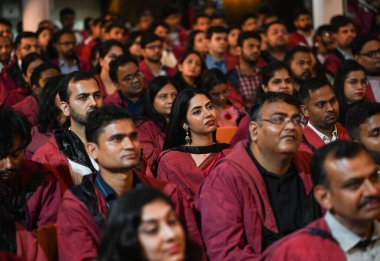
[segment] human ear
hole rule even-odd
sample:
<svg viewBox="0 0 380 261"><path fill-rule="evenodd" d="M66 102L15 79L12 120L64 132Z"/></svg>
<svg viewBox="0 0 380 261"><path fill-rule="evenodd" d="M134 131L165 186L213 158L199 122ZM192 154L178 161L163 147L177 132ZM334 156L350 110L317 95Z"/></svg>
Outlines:
<svg viewBox="0 0 380 261"><path fill-rule="evenodd" d="M333 209L332 208L333 206L331 198L331 194L329 190L323 185L316 185L313 190L314 196L317 201L321 207L327 210Z"/></svg>
<svg viewBox="0 0 380 261"><path fill-rule="evenodd" d="M66 117L69 117L70 115L70 110L69 106L67 102L61 101L59 105L60 108L63 113Z"/></svg>
<svg viewBox="0 0 380 261"><path fill-rule="evenodd" d="M309 115L308 111L309 113L308 108L306 105L303 104L300 106L301 112L304 114L302 115L309 116Z"/></svg>
<svg viewBox="0 0 380 261"><path fill-rule="evenodd" d="M258 123L254 121L251 121L249 125L249 134L252 142L253 141L257 141L258 131Z"/></svg>
<svg viewBox="0 0 380 261"><path fill-rule="evenodd" d="M95 143L91 142L87 142L85 145L87 153L91 156L91 158L95 159L95 160L97 159L98 151L98 145Z"/></svg>

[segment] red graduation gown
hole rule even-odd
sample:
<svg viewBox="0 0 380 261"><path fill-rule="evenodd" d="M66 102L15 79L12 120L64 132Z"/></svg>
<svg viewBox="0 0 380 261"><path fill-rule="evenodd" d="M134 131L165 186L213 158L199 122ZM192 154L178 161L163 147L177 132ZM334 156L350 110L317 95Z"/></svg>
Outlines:
<svg viewBox="0 0 380 261"><path fill-rule="evenodd" d="M315 149L319 149L326 144L323 141L310 127L306 125L303 129L303 134L306 141L302 141L301 146L300 144L299 150L310 154L313 155L314 153L311 149L308 143L312 145ZM351 140L347 130L345 127L338 122L336 125L339 140Z"/></svg>
<svg viewBox="0 0 380 261"><path fill-rule="evenodd" d="M15 225L16 229L16 238L17 252L17 256L23 258L22 260L31 261L42 261L47 260L45 253L42 248L38 245L37 240L32 234L20 225L21 224L16 223ZM0 260L14 260L12 259L3 259L0 255Z"/></svg>
<svg viewBox="0 0 380 261"><path fill-rule="evenodd" d="M39 109L39 105L37 99L32 95L30 95L26 97L21 101L13 105L12 104L12 109L19 112L24 115L32 126L35 125L35 119Z"/></svg>
<svg viewBox="0 0 380 261"><path fill-rule="evenodd" d="M262 256L261 260L285 261L289 260L296 261L308 260L313 261L325 260L344 261L346 260L345 255L337 243L328 238L317 235L310 234L310 229L315 228L322 230L331 235L330 229L324 219L325 218L320 218L302 229L280 240L267 249Z"/></svg>
<svg viewBox="0 0 380 261"><path fill-rule="evenodd" d="M217 163L210 174L201 186L199 194L197 196L195 204L200 212L202 233L206 248L208 257L210 261L219 260L258 260L261 254L262 248L262 240L263 226L274 233L278 233L278 229L273 211L266 190L266 186L261 174L246 151L246 141L242 141L236 145L228 155ZM306 193L310 194L312 190L312 180L309 171L309 167L310 157L301 152L297 152L294 158L294 162L299 172L299 176L303 181Z"/></svg>
<svg viewBox="0 0 380 261"><path fill-rule="evenodd" d="M100 235L101 229L94 219L86 205L80 200L68 189L65 193L60 206L57 219L57 233L59 249L59 260L63 261L68 260L72 261L79 260L96 258L98 255L98 250L100 243ZM169 196L175 205L175 211L178 216L183 219L190 237L196 242L202 244L201 238L196 223L192 207L188 205L175 185L160 181L147 177L141 173L137 173L138 177L145 185L155 187L168 196ZM106 218L108 211L105 201L97 187L94 184L94 188L98 201L98 208L103 218Z"/></svg>
<svg viewBox="0 0 380 261"><path fill-rule="evenodd" d="M297 46L302 45L300 46L305 46L309 48L311 48L311 47L303 35L296 31L289 34L288 49L289 50Z"/></svg>
<svg viewBox="0 0 380 261"><path fill-rule="evenodd" d="M162 150L166 134L157 126L153 120L147 119L148 120L141 121L137 123L138 138L140 142L143 149L144 158L147 162L149 166L151 166Z"/></svg>
<svg viewBox="0 0 380 261"><path fill-rule="evenodd" d="M38 126L34 126L31 131L32 140L25 150L25 153L24 158L30 161L37 150L48 142L53 137L53 133L49 131L45 133L40 133L37 127Z"/></svg>
<svg viewBox="0 0 380 261"><path fill-rule="evenodd" d="M143 73L144 77L144 83L146 88L148 88L149 84L155 77L151 71L147 63L143 60L139 63L139 68L142 73ZM165 67L166 74L168 77L172 77L175 75L176 71L175 69L167 67Z"/></svg>
<svg viewBox="0 0 380 261"><path fill-rule="evenodd" d="M112 94L107 96L104 100L104 104L107 105L111 104L116 106L128 109L128 104L125 100L121 98L118 91L116 91Z"/></svg>
<svg viewBox="0 0 380 261"><path fill-rule="evenodd" d="M237 130L234 135L230 142L231 145L233 146L239 142L248 138L248 134L249 132L248 130L250 121L250 117L247 113L240 121Z"/></svg>

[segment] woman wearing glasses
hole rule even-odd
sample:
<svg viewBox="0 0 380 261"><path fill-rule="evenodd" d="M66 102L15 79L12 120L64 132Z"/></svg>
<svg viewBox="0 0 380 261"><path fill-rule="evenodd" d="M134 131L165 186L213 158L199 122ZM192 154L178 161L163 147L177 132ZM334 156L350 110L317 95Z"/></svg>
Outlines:
<svg viewBox="0 0 380 261"><path fill-rule="evenodd" d="M166 129L168 124L171 111L174 100L178 93L177 88L172 84L170 82L166 76L160 76L153 79L148 88L145 94L145 102L142 114L138 117L136 125L137 126L138 136L140 142L143 149L143 154L149 166L151 166L159 154L162 150L166 134Z"/></svg>
<svg viewBox="0 0 380 261"><path fill-rule="evenodd" d="M189 202L193 202L194 197L198 191L200 185L217 161L225 156L227 152L228 144L219 144L215 142L215 133L217 126L217 113L211 100L204 91L197 89L185 89L177 97L174 102L164 145L164 152L162 152L157 161L157 169L156 174L158 179L164 180L177 185L183 192Z"/></svg>
<svg viewBox="0 0 380 261"><path fill-rule="evenodd" d="M335 79L334 85L334 89L336 93L339 104L339 122L343 125L345 125L345 117L347 112L352 105L359 103L365 100L365 96L367 87L367 80L365 70L359 63L353 60L347 60L342 64L337 72Z"/></svg>

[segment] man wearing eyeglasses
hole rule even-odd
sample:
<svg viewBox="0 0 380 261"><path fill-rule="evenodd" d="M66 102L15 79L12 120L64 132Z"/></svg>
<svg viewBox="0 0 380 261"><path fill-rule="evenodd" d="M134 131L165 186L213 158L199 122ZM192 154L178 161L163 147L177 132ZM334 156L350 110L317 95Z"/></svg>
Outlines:
<svg viewBox="0 0 380 261"><path fill-rule="evenodd" d="M219 161L201 186L196 202L201 218L202 235L204 240L209 260L256 260L267 247L280 238L301 228L321 216L320 209L312 197L312 183L309 171L310 156L298 150L302 136L302 121L298 103L291 95L283 93L274 93L268 92L256 100L251 111L248 141L240 141L226 157Z"/></svg>
<svg viewBox="0 0 380 261"><path fill-rule="evenodd" d="M161 63L162 54L163 50L163 40L157 35L153 33L149 32L145 32L142 36L140 42L142 55L144 59L139 63L139 67L144 76L144 80L145 86L148 86L151 81L152 81L154 77L161 76L174 76L176 70L165 66Z"/></svg>
<svg viewBox="0 0 380 261"><path fill-rule="evenodd" d="M134 120L136 120L137 116L141 111L143 107L144 103L144 92L145 88L144 83L144 76L142 72L138 69L138 63L132 56L128 55L120 56L110 63L110 67L109 74L111 79L117 87L119 89L111 95L108 96L105 100L105 104L112 104L119 107L123 107L127 109Z"/></svg>
<svg viewBox="0 0 380 261"><path fill-rule="evenodd" d="M380 41L375 37L368 35L362 35L355 38L352 44L352 50L355 60L359 63L366 69L366 73L368 77L368 83L366 97L368 101L373 101L380 102Z"/></svg>
<svg viewBox="0 0 380 261"><path fill-rule="evenodd" d="M309 119L307 124L303 129L303 140L299 150L312 154L318 149L319 149L326 144L339 139L346 140L350 140L347 130L339 123L337 122L339 118L339 103L332 86L325 80L317 78L311 78L303 83L299 92L299 96L302 104L301 109L304 115Z"/></svg>

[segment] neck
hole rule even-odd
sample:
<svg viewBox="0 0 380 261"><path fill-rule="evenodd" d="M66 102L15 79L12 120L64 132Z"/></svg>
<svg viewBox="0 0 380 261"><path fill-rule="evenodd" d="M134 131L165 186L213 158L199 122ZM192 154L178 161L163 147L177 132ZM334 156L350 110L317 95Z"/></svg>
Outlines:
<svg viewBox="0 0 380 261"><path fill-rule="evenodd" d="M109 71L105 70L101 70L100 74L100 78L101 78L103 82L107 82L107 83L111 82L110 76L109 75Z"/></svg>
<svg viewBox="0 0 380 261"><path fill-rule="evenodd" d="M286 52L281 51L277 50L272 50L274 49L269 50L268 48L268 52L275 58L280 61L284 61L285 59Z"/></svg>
<svg viewBox="0 0 380 261"><path fill-rule="evenodd" d="M196 80L192 77L190 77L182 75L182 77L187 84L191 86L194 85L195 81Z"/></svg>
<svg viewBox="0 0 380 261"><path fill-rule="evenodd" d="M350 48L343 47L339 46L339 49L343 51L345 53L351 56L352 56L352 52Z"/></svg>
<svg viewBox="0 0 380 261"><path fill-rule="evenodd" d="M298 32L302 35L306 36L310 36L312 33L311 29L310 31L308 31L298 30Z"/></svg>
<svg viewBox="0 0 380 261"><path fill-rule="evenodd" d="M156 73L160 70L161 66L161 62L157 62L157 63L146 60L145 60L148 66L151 71L151 72Z"/></svg>
<svg viewBox="0 0 380 261"><path fill-rule="evenodd" d="M65 58L66 57L60 56L60 59L65 62L68 66L73 66L75 62L75 59L70 60Z"/></svg>
<svg viewBox="0 0 380 261"><path fill-rule="evenodd" d="M248 63L244 61L244 60L240 58L239 63L239 67L242 72L247 75L249 75L251 76L256 74L255 69L255 64L253 63Z"/></svg>
<svg viewBox="0 0 380 261"><path fill-rule="evenodd" d="M333 214L336 219L348 229L357 235L363 238L368 239L371 237L373 230L374 222L372 221L364 222L348 222L338 214Z"/></svg>
<svg viewBox="0 0 380 261"><path fill-rule="evenodd" d="M213 138L212 137L212 133L211 133L207 135L199 135L192 133L191 134L192 141L191 146L208 146L214 144Z"/></svg>
<svg viewBox="0 0 380 261"><path fill-rule="evenodd" d="M209 51L209 55L213 57L216 61L220 61L224 60L224 53L218 53L211 50Z"/></svg>
<svg viewBox="0 0 380 261"><path fill-rule="evenodd" d="M117 173L112 173L107 170L100 167L100 174L104 180L116 193L119 196L123 195L126 192L130 190L133 186L133 174L132 170L128 170L127 172Z"/></svg>
<svg viewBox="0 0 380 261"><path fill-rule="evenodd" d="M84 145L87 141L85 135L85 126L79 123L72 120L71 121L71 125L70 129L78 136L83 143Z"/></svg>
<svg viewBox="0 0 380 261"><path fill-rule="evenodd" d="M250 146L250 148L255 158L262 167L266 170L278 176L282 176L285 175L291 164L294 154L275 154L262 151L257 146L257 145L252 142Z"/></svg>
<svg viewBox="0 0 380 261"><path fill-rule="evenodd" d="M312 123L314 122L310 121L311 125L313 125L313 127L326 136L330 139L332 138L332 134L335 129L335 124L331 126L324 128L318 127L314 124Z"/></svg>

